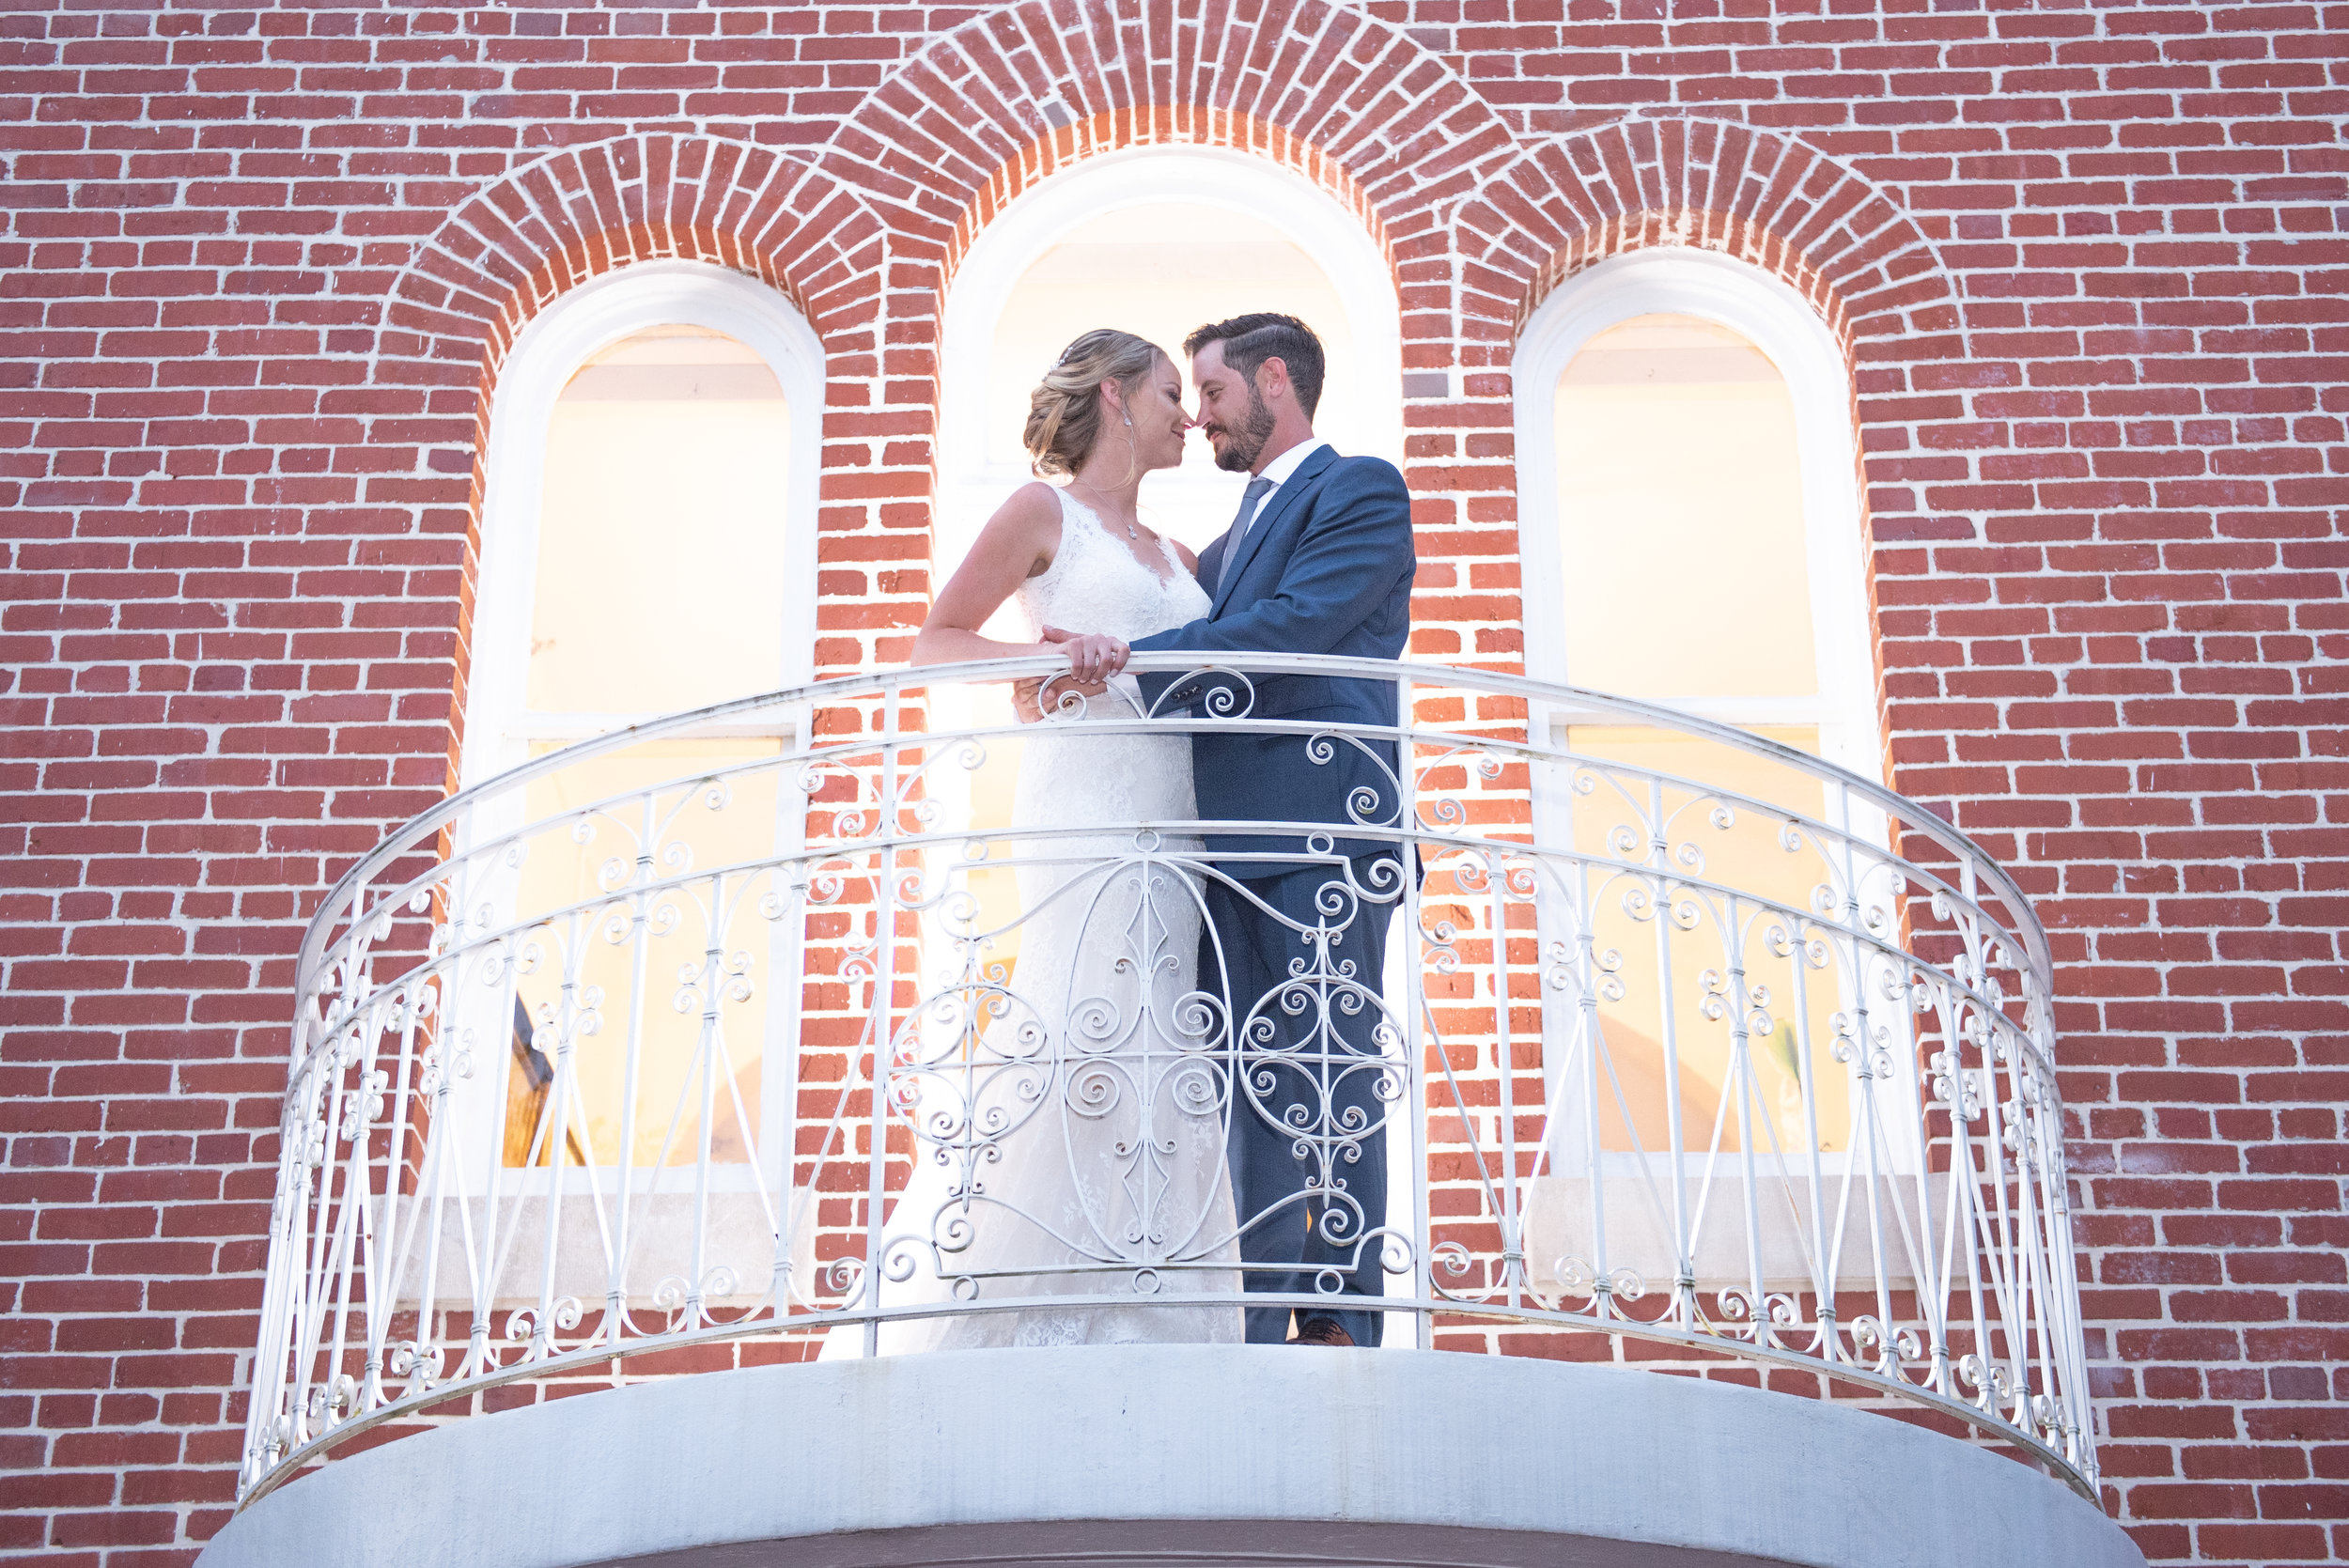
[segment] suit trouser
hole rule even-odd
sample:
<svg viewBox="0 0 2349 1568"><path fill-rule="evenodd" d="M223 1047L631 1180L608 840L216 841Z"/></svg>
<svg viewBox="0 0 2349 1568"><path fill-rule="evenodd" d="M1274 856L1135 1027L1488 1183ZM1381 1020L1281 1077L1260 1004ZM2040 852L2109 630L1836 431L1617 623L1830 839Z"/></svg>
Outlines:
<svg viewBox="0 0 2349 1568"><path fill-rule="evenodd" d="M1362 1347L1378 1343L1384 1314L1337 1305L1348 1296L1385 1295L1378 1230L1386 1223L1387 1188L1384 1123L1391 1108L1377 1093L1382 1053L1372 1037L1385 1017L1374 1000L1382 990L1387 929L1396 903L1344 897L1335 913L1317 900L1327 886L1346 886L1345 869L1327 863L1245 880L1244 893L1213 878L1206 884L1207 927L1203 933L1198 985L1220 997L1226 979L1238 1052L1228 1146L1248 1291L1322 1295L1338 1281L1330 1308L1294 1308L1298 1321L1330 1318ZM1281 1343L1288 1337L1291 1307L1248 1309L1245 1336L1250 1343ZM1372 865L1388 855L1353 860L1353 885L1392 891L1393 879L1374 880Z"/></svg>

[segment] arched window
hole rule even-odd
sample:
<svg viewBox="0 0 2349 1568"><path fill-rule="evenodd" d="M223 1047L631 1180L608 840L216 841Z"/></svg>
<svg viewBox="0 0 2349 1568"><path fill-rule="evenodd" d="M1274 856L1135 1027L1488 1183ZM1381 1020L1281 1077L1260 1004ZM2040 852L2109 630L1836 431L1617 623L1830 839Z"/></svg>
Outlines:
<svg viewBox="0 0 2349 1568"><path fill-rule="evenodd" d="M1688 712L1767 731L1865 775L1883 776L1859 532L1851 389L1842 352L1822 319L1792 288L1742 263L1694 250L1650 250L1607 261L1563 285L1529 323L1515 360L1527 666L1532 675L1664 703Z"/></svg>
<svg viewBox="0 0 2349 1568"><path fill-rule="evenodd" d="M1795 291L1750 266L1708 253L1671 248L1620 256L1568 280L1530 321L1515 358L1524 617L1529 674L1724 722L1877 780L1884 776L1865 590L1849 373L1828 325ZM1599 1149L1618 1157L1678 1142L1735 1149L1746 1126L1769 1157L1804 1146L1831 1159L1851 1147L1845 1074L1827 1054L1840 997L1755 939L1747 978L1780 999L1773 1032L1756 1043L1753 1094L1775 1102L1723 1114L1733 1074L1728 1036L1689 988L1723 966L1719 932L1676 930L1638 900L1561 893L1548 919L1587 939L1595 953L1657 953L1585 997L1555 997L1545 1022L1549 1070L1592 1073L1593 1124L1560 1128L1552 1167L1576 1172ZM1553 745L1637 773L1552 768L1535 781L1538 831L1594 858L1638 861L1669 839L1672 874L1713 878L1805 910L1822 878L1816 854L1790 854L1770 814L1716 810L1738 797L1873 835L1881 828L1811 771L1675 730L1589 709L1537 715ZM1820 1121L1808 1126L1797 1116L1797 1037L1811 1040Z"/></svg>
<svg viewBox="0 0 2349 1568"><path fill-rule="evenodd" d="M821 344L790 303L759 281L697 262L638 264L579 287L526 327L502 370L492 406L483 507L481 575L466 714L463 781L471 785L525 759L537 745L579 739L645 718L805 681L812 668L815 520L823 388Z"/></svg>
<svg viewBox="0 0 2349 1568"><path fill-rule="evenodd" d="M786 300L759 281L709 265L667 261L632 266L567 294L525 328L501 372L490 419L478 600L465 716L462 782L475 786L537 756L643 720L801 683L810 678L823 357L817 338ZM468 1017L474 1030L510 1042L505 1112L483 1106L508 1166L693 1164L708 1106L716 1161L744 1161L760 1111L764 1053L790 1024L793 955L747 915L719 933L651 930L628 943L596 942L552 920L535 934L550 956L516 982L512 1020ZM687 774L775 756L788 741L784 721L763 714L756 724L735 723L609 752L490 798L471 820L477 841ZM524 921L595 902L614 842L637 828L667 831L668 802L651 798L585 827L595 837L535 832L495 897ZM691 830L695 864L759 860L797 827L774 801L772 769L748 772L727 812L697 814ZM726 1037L716 1045L671 1004L672 976L711 939L762 955L759 988L726 1015ZM642 1034L579 1027L577 996L591 994ZM566 1071L568 1103L551 1089Z"/></svg>
<svg viewBox="0 0 2349 1568"><path fill-rule="evenodd" d="M976 236L955 276L944 310L941 369L940 496L932 555L940 582L957 567L988 518L1032 474L1020 439L1032 391L1071 339L1093 328L1116 327L1155 341L1174 359L1195 409L1183 341L1196 327L1248 312L1276 311L1304 318L1323 341L1329 365L1315 430L1341 452L1403 458L1399 300L1388 261L1357 214L1308 179L1261 158L1219 149L1155 147L1101 155L1048 178L1010 203ZM932 768L924 782L946 819L987 832L1008 824L1021 745L1002 689L940 687L929 691L931 722L941 730L1000 726L979 763ZM1230 526L1247 476L1219 471L1204 439L1191 437L1183 465L1145 479L1141 501L1151 526L1196 550ZM972 907L937 906L990 932L986 962L1012 971L1019 962L1020 895L1012 871L965 863L949 874L972 897ZM926 932L924 965L949 987L961 960L949 932ZM988 629L1006 641L1025 635L1008 604ZM1393 1201L1407 1203L1408 1186L1397 1183Z"/></svg>

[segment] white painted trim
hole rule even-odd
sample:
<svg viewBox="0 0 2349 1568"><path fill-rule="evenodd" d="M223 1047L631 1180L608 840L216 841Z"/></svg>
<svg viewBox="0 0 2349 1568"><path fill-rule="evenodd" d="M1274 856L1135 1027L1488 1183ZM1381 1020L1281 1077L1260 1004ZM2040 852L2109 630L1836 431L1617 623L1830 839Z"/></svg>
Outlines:
<svg viewBox="0 0 2349 1568"><path fill-rule="evenodd" d="M781 520L786 532L782 686L801 685L813 678L817 520L826 365L822 343L797 309L781 293L749 276L700 261L661 260L629 266L568 291L528 323L507 357L492 395L481 520L481 552L460 783L474 785L524 760L529 728L551 716L528 714L524 701L545 452L554 404L571 376L587 357L630 334L662 325L689 325L726 334L759 354L777 377L787 402L793 449Z"/></svg>
<svg viewBox="0 0 2349 1568"><path fill-rule="evenodd" d="M1023 464L986 460L985 437L994 328L1021 275L1047 249L1082 224L1121 210L1174 202L1216 207L1252 218L1284 234L1322 268L1342 302L1346 326L1367 382L1392 389L1392 401L1373 399L1378 422L1367 451L1401 463L1403 448L1399 297L1386 258L1356 215L1308 179L1268 160L1225 149L1202 147L1144 147L1100 155L1046 179L1013 201L978 234L955 275L945 305L941 337L939 460L941 501L935 552L942 575L957 564L985 519L1029 474ZM1154 504L1230 512L1241 480L1222 474L1198 478L1169 474L1149 480Z"/></svg>
<svg viewBox="0 0 2349 1568"><path fill-rule="evenodd" d="M1817 700L1740 701L1734 723L1818 723L1824 756L1874 781L1886 776L1875 704L1873 634L1865 591L1850 373L1842 350L1824 319L1797 291L1756 267L1692 247L1645 249L1603 262L1565 282L1538 310L1521 336L1513 361L1527 674L1534 678L1569 683L1562 616L1541 613L1531 596L1563 579L1567 565L1557 500L1554 406L1558 380L1576 354L1597 334L1636 316L1668 313L1697 317L1738 333L1768 357L1787 380L1795 410L1816 667L1820 685ZM1710 712L1728 705L1667 698L1673 706Z"/></svg>
<svg viewBox="0 0 2349 1568"><path fill-rule="evenodd" d="M508 736L525 741L551 741L568 744L661 721L670 715L657 712L565 712L557 713L525 713L508 725ZM664 731L662 738L728 738L750 737L791 739L798 734L795 715L767 715L749 721L735 722L715 722L684 729Z"/></svg>

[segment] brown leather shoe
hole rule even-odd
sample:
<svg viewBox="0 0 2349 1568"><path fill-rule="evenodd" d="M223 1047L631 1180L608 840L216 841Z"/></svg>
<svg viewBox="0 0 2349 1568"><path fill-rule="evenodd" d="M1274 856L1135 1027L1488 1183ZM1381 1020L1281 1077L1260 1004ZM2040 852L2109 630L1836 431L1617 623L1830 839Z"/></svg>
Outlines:
<svg viewBox="0 0 2349 1568"><path fill-rule="evenodd" d="M1355 1342L1335 1321L1328 1318L1307 1319L1299 1327L1294 1343L1320 1346L1352 1347Z"/></svg>

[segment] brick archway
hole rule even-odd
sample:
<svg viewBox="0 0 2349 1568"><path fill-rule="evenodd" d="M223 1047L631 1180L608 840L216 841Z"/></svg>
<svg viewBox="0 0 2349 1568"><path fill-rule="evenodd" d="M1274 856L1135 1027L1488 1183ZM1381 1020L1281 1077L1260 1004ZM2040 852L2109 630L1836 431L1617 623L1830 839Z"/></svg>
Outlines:
<svg viewBox="0 0 2349 1568"><path fill-rule="evenodd" d="M1169 0L1119 0L1070 13L1041 0L1024 0L941 35L883 82L833 138L825 164L888 205L910 252L950 266L972 222L1056 167L1097 150L1167 143L1224 146L1273 158L1317 180L1354 206L1398 252L1437 232L1434 214L1516 151L1506 125L1457 72L1398 28L1330 0L1272 0L1207 12Z"/></svg>
<svg viewBox="0 0 2349 1568"><path fill-rule="evenodd" d="M552 299L583 281L629 263L656 257L704 260L759 276L793 300L834 354L874 353L869 303L880 290L884 227L861 195L801 160L747 144L706 136L647 133L568 148L510 172L470 196L424 242L393 285L386 318L386 354L477 366L486 385L522 326Z"/></svg>
<svg viewBox="0 0 2349 1568"><path fill-rule="evenodd" d="M1654 246L1688 246L1736 257L1787 283L1824 318L1852 366L1863 538L1872 602L1875 594L1874 541L1932 528L1911 512L1916 498L1901 485L1914 412L1899 404L1931 377L1922 367L1967 358L1959 297L1933 240L1894 198L1856 172L1795 139L1730 121L1634 117L1533 146L1459 203L1455 225L1459 256L1459 349L1471 395L1487 400L1490 424L1508 424L1516 392L1510 372L1519 335L1536 309L1563 280L1610 256ZM1515 529L1518 517L1513 442L1487 514Z"/></svg>
<svg viewBox="0 0 2349 1568"><path fill-rule="evenodd" d="M1954 289L1933 242L1897 202L1853 171L1795 139L1728 121L1632 118L1531 147L1460 205L1457 233L1464 264L1462 334L1504 347L1560 281L1608 256L1652 245L1688 245L1731 255L1770 272L1804 294L1857 359L1870 341L1899 339L1906 357L1955 355L1960 320Z"/></svg>
<svg viewBox="0 0 2349 1568"><path fill-rule="evenodd" d="M907 287L892 290L890 341L906 344L905 373L932 378L943 298L954 269L975 236L1010 200L1053 172L1098 153L1149 146L1211 146L1262 156L1312 179L1357 214L1388 258L1406 301L1405 362L1451 363L1448 324L1411 315L1412 291L1450 290L1455 261L1446 210L1519 150L1503 119L1455 70L1400 29L1332 0L1267 0L1205 12L1174 0L1116 0L1071 13L1041 0L1024 0L942 34L894 71L831 140L822 166L871 195L889 217Z"/></svg>

